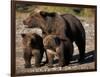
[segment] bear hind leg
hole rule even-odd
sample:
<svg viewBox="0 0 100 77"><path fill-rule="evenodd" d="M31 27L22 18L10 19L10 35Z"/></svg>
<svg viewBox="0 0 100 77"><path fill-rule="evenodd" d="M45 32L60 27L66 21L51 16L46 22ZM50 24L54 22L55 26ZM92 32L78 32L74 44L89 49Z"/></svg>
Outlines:
<svg viewBox="0 0 100 77"><path fill-rule="evenodd" d="M76 45L78 46L79 54L79 61L80 63L84 62L85 56L85 40L80 40L82 41L77 40L79 41L75 41Z"/></svg>

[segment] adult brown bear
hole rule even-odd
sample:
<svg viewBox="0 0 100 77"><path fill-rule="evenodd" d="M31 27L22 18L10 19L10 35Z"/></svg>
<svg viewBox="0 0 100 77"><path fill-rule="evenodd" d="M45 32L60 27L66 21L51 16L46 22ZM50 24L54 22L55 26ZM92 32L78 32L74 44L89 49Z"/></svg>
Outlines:
<svg viewBox="0 0 100 77"><path fill-rule="evenodd" d="M55 56L59 57L58 58L58 62L59 62L58 66L64 66L69 64L72 59L73 53L73 45L70 39L68 38L66 38L66 40L61 39L56 35L47 35L43 40L44 47L46 50L48 58L48 63L49 61L48 67L53 67L53 61Z"/></svg>
<svg viewBox="0 0 100 77"><path fill-rule="evenodd" d="M75 41L75 42L78 47L80 56L79 61L79 62L83 62L85 57L85 44L86 40L85 35L85 31L82 24L81 23L79 19L78 19L74 16L70 14L66 14L60 15L54 12L50 13L43 11L39 11L41 12L36 13L32 15L31 15L23 21L24 25L27 25L28 28L33 28L37 27L42 29L43 31L44 36L50 34L55 34L59 36L59 38L66 40L66 36L68 38L73 42Z"/></svg>
<svg viewBox="0 0 100 77"><path fill-rule="evenodd" d="M31 59L33 55L35 59L35 66L37 67L41 66L42 58L43 58L43 54L45 51L43 43L43 40L41 36L35 33L23 33L25 34L21 34L22 38L22 42L24 55L23 55L25 63L25 68L30 68L31 66ZM47 57L47 55L45 56ZM47 60L47 58L45 59Z"/></svg>

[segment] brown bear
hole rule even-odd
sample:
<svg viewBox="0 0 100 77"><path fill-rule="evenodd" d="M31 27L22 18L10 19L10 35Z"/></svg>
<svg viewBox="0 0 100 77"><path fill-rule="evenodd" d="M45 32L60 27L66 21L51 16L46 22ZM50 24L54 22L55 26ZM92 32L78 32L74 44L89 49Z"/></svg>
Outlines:
<svg viewBox="0 0 100 77"><path fill-rule="evenodd" d="M58 37L56 36L58 35L48 35L43 39L43 43L45 48L46 49L49 63L49 65L47 66L52 67L53 67L53 60L55 55L58 57L59 61L59 66L63 66L68 65L71 59L72 59L73 51L73 45L70 39L68 38L66 38L66 40L61 39Z"/></svg>
<svg viewBox="0 0 100 77"><path fill-rule="evenodd" d="M78 47L79 51L80 59L79 57L79 62L84 62L85 54L85 46L86 42L85 44L86 40L85 35L85 31L82 24L81 23L79 19L74 16L70 14L61 14L61 15L54 12L48 13L50 12L41 11L37 13L35 13L32 15L31 15L23 21L24 25L27 25L28 28L33 28L37 27L42 29L43 31L43 33L44 37L49 34L54 34L58 36L64 40L66 40L68 38L73 42L75 42Z"/></svg>
<svg viewBox="0 0 100 77"><path fill-rule="evenodd" d="M37 67L41 66L41 62L43 57L43 55L45 51L43 43L43 40L41 36L35 33L23 33L25 34L21 34L22 38L22 42L24 54L23 56L25 61L25 68L30 68L31 66L31 59L33 55L35 59L35 66ZM47 57L47 53L46 56ZM46 59L47 59L48 58L46 58Z"/></svg>

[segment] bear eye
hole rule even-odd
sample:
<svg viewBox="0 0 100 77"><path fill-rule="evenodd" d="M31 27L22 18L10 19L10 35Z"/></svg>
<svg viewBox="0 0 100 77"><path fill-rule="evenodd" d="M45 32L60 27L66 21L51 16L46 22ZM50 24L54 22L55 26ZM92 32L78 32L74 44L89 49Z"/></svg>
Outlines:
<svg viewBox="0 0 100 77"><path fill-rule="evenodd" d="M57 45L61 44L60 43L60 39L57 37L54 38Z"/></svg>
<svg viewBox="0 0 100 77"><path fill-rule="evenodd" d="M32 18L35 16L30 16Z"/></svg>

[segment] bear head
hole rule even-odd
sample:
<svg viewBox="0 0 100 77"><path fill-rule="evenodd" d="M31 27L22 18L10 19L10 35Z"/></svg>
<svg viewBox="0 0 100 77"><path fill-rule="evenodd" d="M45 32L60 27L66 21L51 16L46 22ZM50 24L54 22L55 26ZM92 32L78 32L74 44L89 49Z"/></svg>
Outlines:
<svg viewBox="0 0 100 77"><path fill-rule="evenodd" d="M61 38L57 37L57 35L47 35L43 40L43 42L45 49L50 49L55 50L57 46L61 45L60 44L60 39Z"/></svg>
<svg viewBox="0 0 100 77"><path fill-rule="evenodd" d="M53 12L48 13L50 12L41 11L40 12L32 14L30 14L27 18L23 20L23 25L24 23L25 27L30 28L41 28L42 29L45 34L46 32L46 31L48 28L48 22L47 21L51 18L56 16L56 14L57 13Z"/></svg>
<svg viewBox="0 0 100 77"><path fill-rule="evenodd" d="M35 33L23 33L22 35L21 33L22 39L23 48L32 48L33 50L33 48L37 49L42 46L43 47L42 41L43 41L42 37L39 35Z"/></svg>

